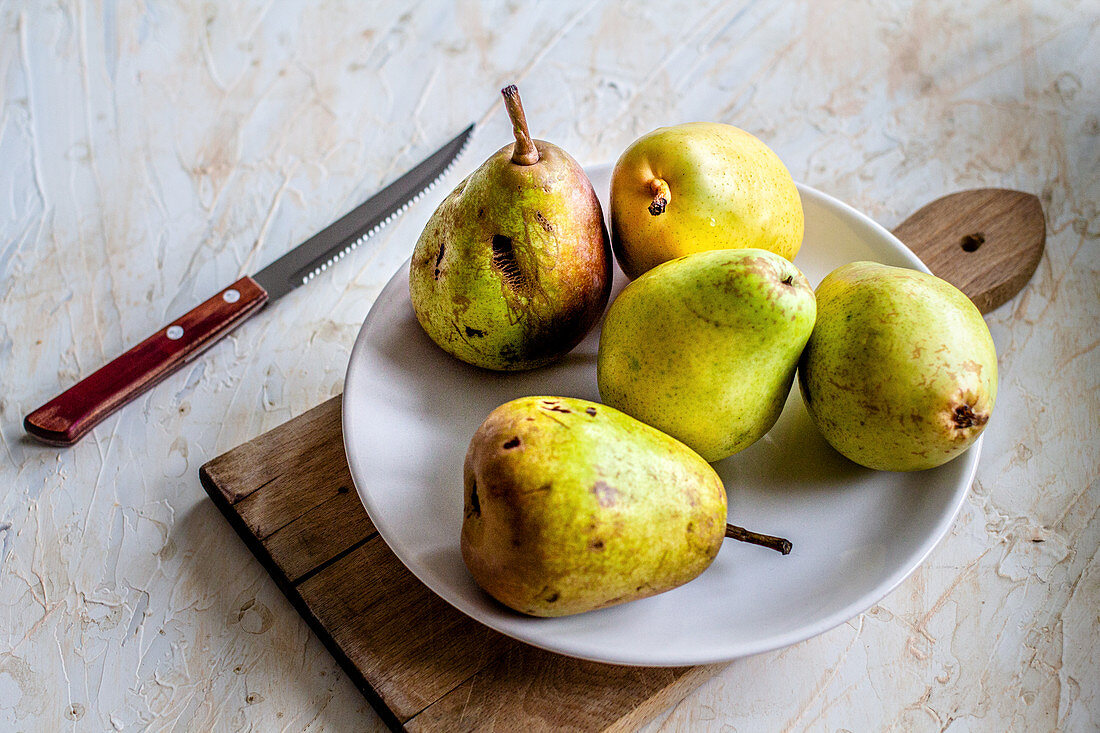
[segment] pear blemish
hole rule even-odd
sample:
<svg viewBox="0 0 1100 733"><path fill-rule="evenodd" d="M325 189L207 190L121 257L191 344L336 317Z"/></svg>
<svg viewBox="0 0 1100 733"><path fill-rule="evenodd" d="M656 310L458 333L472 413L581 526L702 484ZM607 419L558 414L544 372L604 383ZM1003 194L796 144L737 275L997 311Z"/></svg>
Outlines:
<svg viewBox="0 0 1100 733"><path fill-rule="evenodd" d="M516 290L523 288L527 282L521 270L514 251L512 241L509 237L497 234L492 237L491 246L491 265L499 271L504 281L511 289Z"/></svg>
<svg viewBox="0 0 1100 733"><path fill-rule="evenodd" d="M954 413L955 426L960 430L983 425L988 421L988 415L976 415L970 404L965 404L955 408Z"/></svg>
<svg viewBox="0 0 1100 733"><path fill-rule="evenodd" d="M435 264L434 279L439 280L441 264L445 253L445 243L441 242L439 248Z"/></svg>
<svg viewBox="0 0 1100 733"><path fill-rule="evenodd" d="M598 479L592 487L591 492L595 495L600 506L605 508L615 506L619 491L604 481Z"/></svg>

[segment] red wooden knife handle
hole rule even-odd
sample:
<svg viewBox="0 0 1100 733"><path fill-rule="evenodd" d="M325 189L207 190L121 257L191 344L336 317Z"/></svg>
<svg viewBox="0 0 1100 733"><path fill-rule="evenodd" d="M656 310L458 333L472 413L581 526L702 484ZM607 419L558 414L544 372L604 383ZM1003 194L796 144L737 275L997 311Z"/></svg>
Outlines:
<svg viewBox="0 0 1100 733"><path fill-rule="evenodd" d="M150 388L206 349L262 307L268 298L267 292L252 278L245 276L25 417L24 427L28 434L48 444L65 446L73 444L97 424L123 405Z"/></svg>

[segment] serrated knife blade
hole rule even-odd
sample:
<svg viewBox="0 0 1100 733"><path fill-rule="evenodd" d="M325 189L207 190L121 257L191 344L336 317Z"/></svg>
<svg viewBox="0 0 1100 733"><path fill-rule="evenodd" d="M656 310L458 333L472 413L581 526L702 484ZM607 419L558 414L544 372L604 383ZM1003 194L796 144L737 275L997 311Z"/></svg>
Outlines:
<svg viewBox="0 0 1100 733"><path fill-rule="evenodd" d="M246 275L26 416L23 424L27 434L50 445L71 446L102 420L194 358L262 308L323 272L398 216L446 175L473 133L473 123L442 147L351 211L254 274Z"/></svg>
<svg viewBox="0 0 1100 733"><path fill-rule="evenodd" d="M274 301L326 269L372 236L435 185L449 170L466 144L474 127L473 123L454 138L422 162L345 215L265 267L253 276L268 294L269 300Z"/></svg>

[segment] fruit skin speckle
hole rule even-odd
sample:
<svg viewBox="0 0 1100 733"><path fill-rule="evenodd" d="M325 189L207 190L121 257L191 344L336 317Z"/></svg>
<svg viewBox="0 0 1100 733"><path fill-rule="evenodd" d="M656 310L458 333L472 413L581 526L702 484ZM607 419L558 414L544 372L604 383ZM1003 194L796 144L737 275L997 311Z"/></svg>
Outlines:
<svg viewBox="0 0 1100 733"><path fill-rule="evenodd" d="M809 413L828 442L847 458L872 469L896 471L922 470L940 465L959 455L977 439L990 419L997 395L997 357L992 337L978 309L963 293L945 281L927 273L870 262L855 262L843 266L828 275L817 288L818 318L799 365L799 385Z"/></svg>

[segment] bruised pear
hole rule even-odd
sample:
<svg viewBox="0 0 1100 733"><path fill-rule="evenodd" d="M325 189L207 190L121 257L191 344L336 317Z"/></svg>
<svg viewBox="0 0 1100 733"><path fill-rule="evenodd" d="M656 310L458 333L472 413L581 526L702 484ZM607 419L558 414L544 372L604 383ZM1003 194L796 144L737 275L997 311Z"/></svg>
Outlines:
<svg viewBox="0 0 1100 733"><path fill-rule="evenodd" d="M582 399L534 396L517 399L499 406L486 418L471 440L464 464L465 505L460 544L462 557L476 583L509 608L534 616L561 616L600 608L668 591L696 577L712 563L726 535L789 552L789 542L726 526L727 497L721 480L708 463L680 442L612 408Z"/></svg>
<svg viewBox="0 0 1100 733"><path fill-rule="evenodd" d="M869 468L893 471L916 471L942 465L968 448L984 430L994 407L997 390L997 360L993 340L979 310L960 290L943 280L927 273L870 262L853 262L834 270L817 287L817 320L799 364L799 385L809 414L828 442L847 458Z"/></svg>
<svg viewBox="0 0 1100 733"><path fill-rule="evenodd" d="M577 345L604 311L612 281L612 255L599 201L581 166L559 146L531 138L515 85L502 90L517 140L495 153L456 187L433 214L415 246L410 267L410 296L417 319L434 342L461 361L493 370L519 370L535 368L556 360Z"/></svg>

